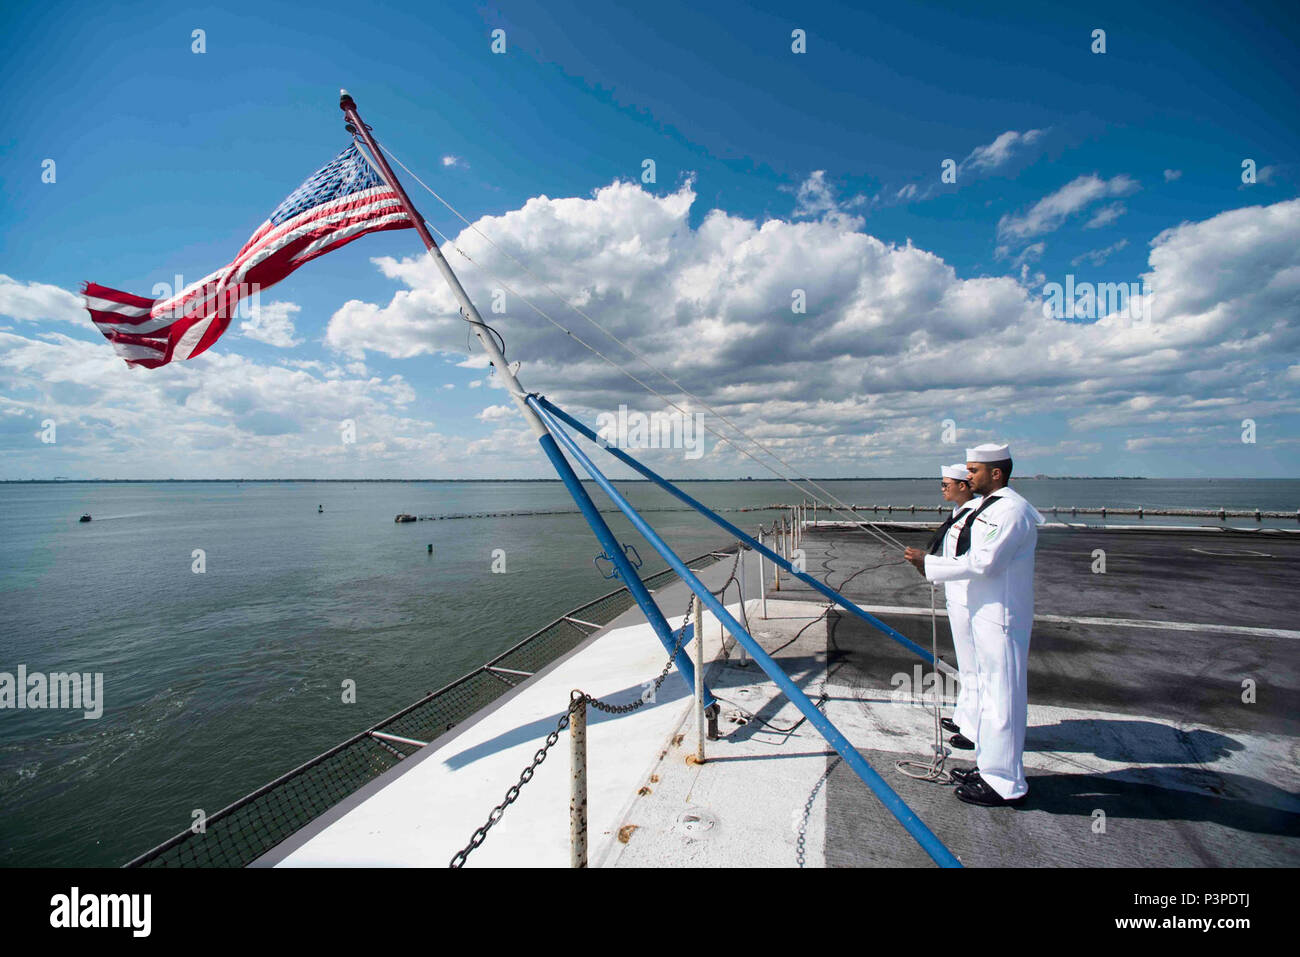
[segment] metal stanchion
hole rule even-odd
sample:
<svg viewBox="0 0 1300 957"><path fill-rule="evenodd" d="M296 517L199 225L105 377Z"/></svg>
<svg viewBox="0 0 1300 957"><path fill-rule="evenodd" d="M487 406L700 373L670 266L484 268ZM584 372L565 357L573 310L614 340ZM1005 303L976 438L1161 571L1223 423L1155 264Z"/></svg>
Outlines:
<svg viewBox="0 0 1300 957"><path fill-rule="evenodd" d="M585 695L575 689L572 693L570 719L571 753L571 789L570 810L571 868L587 868L587 855L587 710ZM699 688L701 679L697 673L696 683ZM574 706L572 701L582 702Z"/></svg>
<svg viewBox="0 0 1300 957"><path fill-rule="evenodd" d="M705 713L703 676L704 672L704 640L702 602L697 600L694 604L695 675L695 700L697 740L696 763L703 764L705 760L706 720Z"/></svg>
<svg viewBox="0 0 1300 957"><path fill-rule="evenodd" d="M764 619L768 618L767 605L764 561L764 557L761 551L758 553L759 571L759 578L760 596L762 608L761 614ZM760 524L757 539L760 545L763 544L763 540L764 530Z"/></svg>
<svg viewBox="0 0 1300 957"><path fill-rule="evenodd" d="M777 528L774 520L774 529L773 529L775 549L780 556L786 557L784 553L784 535L783 531ZM780 565L774 561L774 580L773 591L779 591L780 587Z"/></svg>
<svg viewBox="0 0 1300 957"><path fill-rule="evenodd" d="M747 614L744 583L745 579L744 570L744 549L747 547L741 542L737 542L738 547L742 549L741 568L741 573L738 582L738 587L740 598L740 607L742 611L742 620ZM735 647L739 653L737 665L743 667L747 665L746 655L743 644L737 641Z"/></svg>

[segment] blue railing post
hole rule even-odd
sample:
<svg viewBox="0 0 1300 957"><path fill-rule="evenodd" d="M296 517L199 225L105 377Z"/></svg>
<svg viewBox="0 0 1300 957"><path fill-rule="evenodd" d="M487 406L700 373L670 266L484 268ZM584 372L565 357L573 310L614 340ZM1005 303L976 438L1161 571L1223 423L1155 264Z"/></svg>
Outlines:
<svg viewBox="0 0 1300 957"><path fill-rule="evenodd" d="M959 861L870 765L857 750L748 633L617 490L535 396L530 396L528 402L546 421L549 431L579 463L642 535L692 589L698 598L749 653L769 677L874 793L934 861L944 867L962 867Z"/></svg>

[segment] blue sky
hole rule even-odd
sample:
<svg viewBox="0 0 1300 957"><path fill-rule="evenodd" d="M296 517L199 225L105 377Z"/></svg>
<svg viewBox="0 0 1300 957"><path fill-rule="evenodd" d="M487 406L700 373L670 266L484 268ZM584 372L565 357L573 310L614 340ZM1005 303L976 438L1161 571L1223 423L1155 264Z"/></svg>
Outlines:
<svg viewBox="0 0 1300 957"><path fill-rule="evenodd" d="M1297 19L1292 5L1009 4L977 13L953 4L902 4L865 12L848 5L517 4L197 5L184 4L12 3L0 13L7 79L0 173L0 409L1 477L474 476L548 474L506 398L466 356L464 332L407 231L367 237L265 290L278 334L231 329L208 356L153 371L107 372L111 349L62 297L87 279L141 294L179 273L191 281L224 264L287 193L346 144L336 90L346 85L385 145L495 239L501 235L531 268L713 405L813 475L919 474L962 454L941 441L943 420L956 422L959 444L1005 437L1031 473L1289 476L1300 463L1297 261ZM570 352L571 343L516 301L498 323L526 382L590 418L623 402L650 412L663 404ZM1030 316L1045 287L1072 274L1077 282L1156 283L1172 311L1143 332L1060 319L1059 335ZM740 475L755 469L723 448L697 461L651 454L671 474ZM454 239L462 224L408 181L425 216ZM568 326L602 337L552 296L538 303ZM355 420L364 439L339 450L336 419ZM482 309L492 282L462 274ZM791 288L807 289L808 314L790 315ZM60 424L57 443L38 439L47 418ZM159 456L157 415L167 415L166 454ZM791 52L793 29L806 30L807 53ZM506 53L490 52L492 30L505 30ZM656 162L656 183L641 182L644 159ZM944 160L956 165L957 183L940 182ZM1256 182L1242 183L1243 160L1255 160ZM1242 443L1243 419L1255 421L1255 442ZM204 30L205 53L192 52L192 30ZM1105 53L1091 52L1095 29L1105 30ZM714 209L731 225L708 232ZM50 158L57 181L40 180Z"/></svg>

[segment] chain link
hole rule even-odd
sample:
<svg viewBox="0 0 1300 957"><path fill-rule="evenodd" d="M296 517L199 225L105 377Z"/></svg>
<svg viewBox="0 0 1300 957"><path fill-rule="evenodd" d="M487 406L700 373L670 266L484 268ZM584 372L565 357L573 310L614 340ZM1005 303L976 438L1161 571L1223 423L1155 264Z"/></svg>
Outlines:
<svg viewBox="0 0 1300 957"><path fill-rule="evenodd" d="M573 713L580 707L590 706L605 713L624 714L633 712L654 700L659 688L666 679L685 641L686 627L692 616L697 595L692 591L689 598L675 645L661 673L655 680L649 694L644 694L635 701L625 704L615 704L603 701L582 692L575 692L568 709L558 720L555 730L548 734L543 747L539 748L530 764L521 772L519 781L507 790L504 800L492 810L484 824L475 830L467 846L456 854L449 863L449 868L462 868L470 853L482 844L492 826L500 820L506 809L518 798L522 787L532 779L538 766L544 761L551 747L557 743L560 733L568 727ZM743 548L738 546L731 573L722 591L735 579Z"/></svg>
<svg viewBox="0 0 1300 957"><path fill-rule="evenodd" d="M689 598L675 645L667 660L663 669L655 680L648 694L644 693L636 700L625 704L615 704L603 701L588 695L584 696L586 703L598 710L613 714L626 714L636 711L656 698L658 690L669 674L685 641L686 627L692 616L696 597L693 591Z"/></svg>
<svg viewBox="0 0 1300 957"><path fill-rule="evenodd" d="M837 755L835 759L826 769L810 793L805 803L801 820L797 831L796 850L796 860L798 868L804 868L806 864L806 838L808 822L811 816L812 808L819 792L837 766L842 762L842 757Z"/></svg>
<svg viewBox="0 0 1300 957"><path fill-rule="evenodd" d="M538 766L544 761L550 749L558 741L560 733L569 725L573 713L579 705L585 706L585 701L581 698L573 698L569 708L560 718L555 729L547 736L545 745L537 750L531 763L520 774L519 781L507 790L504 800L492 810L484 824L475 830L467 846L456 854L451 861L448 867L455 869L463 866L469 854L483 843L489 830L501 819L506 809L518 798L522 787L532 779Z"/></svg>

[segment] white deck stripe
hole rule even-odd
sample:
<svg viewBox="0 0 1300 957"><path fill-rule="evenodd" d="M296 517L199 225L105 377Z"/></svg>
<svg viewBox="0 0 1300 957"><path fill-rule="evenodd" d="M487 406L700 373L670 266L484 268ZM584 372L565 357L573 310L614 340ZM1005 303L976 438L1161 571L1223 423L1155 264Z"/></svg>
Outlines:
<svg viewBox="0 0 1300 957"><path fill-rule="evenodd" d="M1023 755L1026 770L1032 773L1107 775L1150 784L1152 762L1140 756L1168 751L1171 735L1181 733L1187 753L1182 760L1161 760L1161 787L1205 796L1203 782L1206 772L1234 780L1233 789L1244 786L1246 779L1269 780L1272 786L1251 792L1250 801L1294 814L1300 804L1292 794L1300 779L1290 752L1293 739L1286 735L1232 730L1239 747L1227 748L1207 765L1205 751L1198 752L1193 743L1198 736L1215 737L1224 731L1204 722L1176 722L1153 716L1028 703L1028 725L1032 735ZM873 689L830 684L827 714L858 748L902 755L924 753L934 740L931 699L924 703L891 701L889 689ZM1113 737L1105 749L1072 739L1068 727L1080 727L1093 721ZM767 720L789 723L796 710L785 705ZM949 759L959 766L971 763L973 751L957 751Z"/></svg>
<svg viewBox="0 0 1300 957"><path fill-rule="evenodd" d="M1124 627L1132 627L1181 631L1206 631L1262 637L1273 637L1293 639L1300 639L1300 631L1246 626L1136 619L1047 615L1034 615L1034 621ZM874 615L889 614L912 616L927 616L931 613L929 608L908 606L858 605L865 611ZM936 610L937 615L947 617L947 611L941 608Z"/></svg>
<svg viewBox="0 0 1300 957"><path fill-rule="evenodd" d="M1287 535L1300 535L1300 529L1293 529L1262 525L1239 526L1215 525L1165 525L1154 522L1146 525L1125 525L1105 523L1057 522L1050 521L1040 525L1039 529L1063 529L1086 530L1202 533L1207 532L1247 532L1264 535L1280 534ZM920 521L906 521L883 518L870 518L858 523L823 520L805 523L814 528L855 528L863 524L883 524L931 529L941 524L939 519ZM1292 519L1288 518L1271 521L1288 521Z"/></svg>

